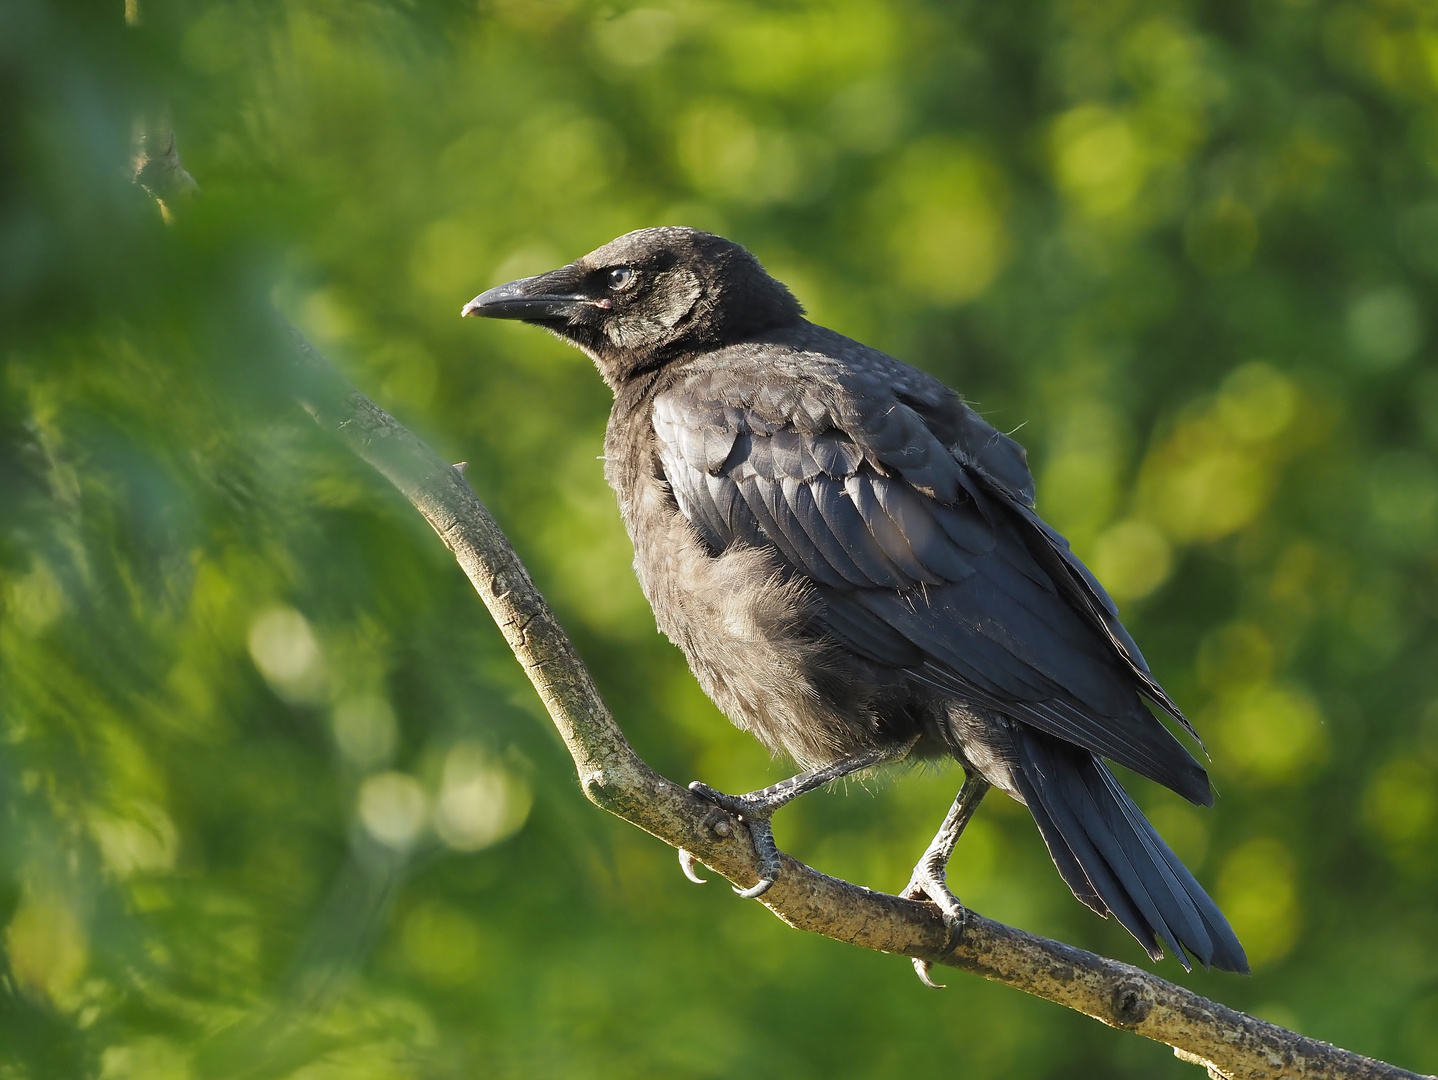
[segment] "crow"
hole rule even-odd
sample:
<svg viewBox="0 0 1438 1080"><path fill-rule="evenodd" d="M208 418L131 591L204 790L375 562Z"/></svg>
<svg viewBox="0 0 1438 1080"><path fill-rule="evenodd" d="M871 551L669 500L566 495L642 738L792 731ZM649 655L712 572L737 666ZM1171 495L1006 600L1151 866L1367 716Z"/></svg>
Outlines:
<svg viewBox="0 0 1438 1080"><path fill-rule="evenodd" d="M1038 513L1024 448L981 418L956 392L914 367L805 319L800 302L740 244L690 228L666 227L633 231L556 270L489 289L464 306L461 314L533 322L587 353L614 394L603 459L635 551L634 568L660 629L682 650L703 689L735 724L805 771L769 788L735 797L696 782L690 788L744 823L759 855L761 879L742 896L760 896L781 873L770 821L775 810L810 789L889 760L953 757L966 773L957 798L902 895L936 903L958 943L966 911L946 885L946 867L961 833L990 785L1028 807L1059 873L1077 898L1101 916L1113 915L1157 961L1167 946L1183 963L1246 973L1246 955L1222 913L1142 814L1104 762L1106 757L1202 806L1214 803L1206 770L1146 705L1151 703L1196 738L1192 726L1154 677L1103 587Z"/></svg>

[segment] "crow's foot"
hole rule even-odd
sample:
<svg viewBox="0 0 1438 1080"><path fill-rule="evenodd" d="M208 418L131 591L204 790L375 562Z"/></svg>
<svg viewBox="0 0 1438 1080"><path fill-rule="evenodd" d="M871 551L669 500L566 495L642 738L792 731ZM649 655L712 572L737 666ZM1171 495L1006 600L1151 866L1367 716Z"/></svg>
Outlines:
<svg viewBox="0 0 1438 1080"><path fill-rule="evenodd" d="M756 898L763 895L776 881L780 872L780 859L770 824L773 813L796 798L825 784L882 762L906 756L918 740L917 736L907 743L856 752L824 766L803 772L761 790L738 796L722 793L699 781L689 784L690 790L703 799L740 820L749 830L758 858L760 880L749 889L734 889L743 898ZM681 863L688 878L696 880L692 856L681 855Z"/></svg>
<svg viewBox="0 0 1438 1080"><path fill-rule="evenodd" d="M776 882L780 872L780 859L770 823L773 812L790 799L775 798L768 789L748 795L733 796L720 792L699 781L689 784L690 791L739 819L748 829L759 860L759 881L749 889L734 888L735 893L744 898L759 898Z"/></svg>
<svg viewBox="0 0 1438 1080"><path fill-rule="evenodd" d="M967 917L966 909L946 886L946 869L959 839L990 785L982 776L966 769L966 778L940 829L915 867L909 883L900 895L910 899L928 899L938 907L949 927L949 939L942 956L948 956L959 944ZM943 988L931 979L931 962L912 958L915 970L922 983L932 988Z"/></svg>
<svg viewBox="0 0 1438 1080"><path fill-rule="evenodd" d="M925 861L916 866L909 883L899 895L907 899L928 900L938 907L949 929L949 938L941 956L947 956L955 949L961 940L967 917L967 910L948 888L941 869L937 871ZM945 984L936 983L931 976L932 962L916 958L910 958L916 973L925 986L936 989L944 988Z"/></svg>

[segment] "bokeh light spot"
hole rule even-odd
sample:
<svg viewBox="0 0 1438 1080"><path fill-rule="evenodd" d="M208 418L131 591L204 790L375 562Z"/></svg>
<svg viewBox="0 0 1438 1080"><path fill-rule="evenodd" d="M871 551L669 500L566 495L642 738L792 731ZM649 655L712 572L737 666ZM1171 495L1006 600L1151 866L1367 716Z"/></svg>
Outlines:
<svg viewBox="0 0 1438 1080"><path fill-rule="evenodd" d="M1069 539L1077 550L1088 550L1097 534L1109 522L1118 503L1120 491L1120 471L1125 446L1131 434L1112 404L1090 397L1065 402L1058 431L1039 477L1039 503L1045 518Z"/></svg>
<svg viewBox="0 0 1438 1080"><path fill-rule="evenodd" d="M52 1000L61 999L79 982L87 967L89 953L88 934L67 898L57 893L40 893L27 889L5 933L5 940L11 974L20 984L49 996Z"/></svg>
<svg viewBox="0 0 1438 1080"><path fill-rule="evenodd" d="M1083 105L1063 115L1054 125L1050 138L1058 186L1083 213L1095 217L1114 215L1126 209L1144 184L1147 168L1139 139L1128 122L1108 109L1093 105Z"/></svg>
<svg viewBox="0 0 1438 1080"><path fill-rule="evenodd" d="M1236 770L1246 778L1263 786L1296 782L1326 758L1328 746L1321 712L1310 694L1297 686L1265 682L1222 696L1207 728L1215 733L1221 768Z"/></svg>
<svg viewBox="0 0 1438 1080"><path fill-rule="evenodd" d="M160 807L148 802L140 802L126 808L126 814L96 814L90 819L89 826L109 870L118 878L127 878L138 872L166 871L173 868L179 845L178 833L170 816Z"/></svg>
<svg viewBox="0 0 1438 1080"><path fill-rule="evenodd" d="M288 607L275 607L262 612L252 622L248 637L250 654L261 674L280 695L290 701L313 702L323 699L325 687L322 656L318 643L308 621L300 612Z"/></svg>
<svg viewBox="0 0 1438 1080"><path fill-rule="evenodd" d="M1413 356L1423 342L1423 327L1419 309L1411 294L1401 286L1388 286L1365 293L1353 301L1347 311L1346 327L1348 339L1356 358L1370 368L1381 370L1397 367Z"/></svg>
<svg viewBox="0 0 1438 1080"><path fill-rule="evenodd" d="M102 1053L99 1080L189 1080L194 1074L189 1054L172 1040L158 1037L136 1039L123 1045L107 1047Z"/></svg>
<svg viewBox="0 0 1438 1080"><path fill-rule="evenodd" d="M358 317L338 288L323 288L311 291L304 298L300 306L298 320L308 336L316 340L328 343L346 342L354 339L358 334L360 326Z"/></svg>
<svg viewBox="0 0 1438 1080"><path fill-rule="evenodd" d="M1287 956L1297 942L1303 921L1296 883L1297 875L1293 857L1283 844L1274 839L1258 838L1247 842L1230 853L1224 861L1218 880L1217 901L1227 915L1245 949L1254 971L1270 965Z"/></svg>
<svg viewBox="0 0 1438 1080"><path fill-rule="evenodd" d="M649 65L664 55L675 42L680 28L678 18L672 12L655 8L636 8L610 19L602 19L593 24L593 38L597 51L606 60L620 67L631 68Z"/></svg>
<svg viewBox="0 0 1438 1080"><path fill-rule="evenodd" d="M7 610L26 633L35 634L43 632L64 613L66 605L65 595L49 566L44 561L36 561L29 572L5 583L4 594Z"/></svg>
<svg viewBox="0 0 1438 1080"><path fill-rule="evenodd" d="M1368 828L1383 841L1395 847L1408 846L1423 839L1431 833L1438 814L1438 780L1429 764L1412 757L1403 757L1388 762L1377 769L1368 782L1362 800L1362 817Z"/></svg>
<svg viewBox="0 0 1438 1080"><path fill-rule="evenodd" d="M1008 237L1001 212L1007 194L1001 171L977 151L951 141L931 139L909 148L877 193L876 204L898 281L917 298L943 304L964 302L982 294L991 285L1008 252Z"/></svg>
<svg viewBox="0 0 1438 1080"><path fill-rule="evenodd" d="M1136 599L1148 595L1168 578L1172 568L1172 550L1162 532L1149 522L1136 518L1119 522L1103 532L1094 544L1091 566L1098 579L1116 599Z"/></svg>
<svg viewBox="0 0 1438 1080"><path fill-rule="evenodd" d="M811 133L799 134L754 125L736 106L726 102L713 102L692 108L680 122L677 140L677 157L696 192L750 206L802 202L827 185L830 152L823 142Z"/></svg>
<svg viewBox="0 0 1438 1080"><path fill-rule="evenodd" d="M1250 522L1259 512L1268 493L1267 477L1259 464L1246 454L1213 445L1207 452L1176 462L1162 476L1154 491L1153 507L1168 533L1178 540L1215 540L1231 534Z"/></svg>
<svg viewBox="0 0 1438 1080"><path fill-rule="evenodd" d="M413 845L425 827L428 815L428 800L420 782L408 774L391 771L368 777L361 786L358 799L358 812L361 823L372 837L384 845L399 850L407 849Z"/></svg>
<svg viewBox="0 0 1438 1080"><path fill-rule="evenodd" d="M359 769L368 770L385 763L394 751L398 736L398 726L393 710L386 699L377 695L363 695L345 699L336 705L332 715L332 727L336 742L342 754Z"/></svg>
<svg viewBox="0 0 1438 1080"><path fill-rule="evenodd" d="M535 184L564 202L592 196L603 190L608 184L621 160L622 148L608 125L590 115L559 111L541 115L526 125L520 137L525 148L528 167L525 171Z"/></svg>
<svg viewBox="0 0 1438 1080"><path fill-rule="evenodd" d="M1243 442L1258 442L1272 439L1283 433L1295 419L1298 405L1298 393L1292 381L1265 362L1255 361L1243 365L1231 372L1223 381L1217 402L1217 413L1223 424Z"/></svg>
<svg viewBox="0 0 1438 1080"><path fill-rule="evenodd" d="M460 850L473 851L492 845L518 831L526 821L532 804L532 794L528 784L503 765L477 743L463 741L451 750L445 760L435 819L436 832L447 845Z"/></svg>
<svg viewBox="0 0 1438 1080"><path fill-rule="evenodd" d="M1206 414L1182 421L1171 436L1148 456L1140 472L1140 502L1148 519L1157 523L1174 541L1217 540L1247 525L1265 506L1275 478L1267 460L1239 443L1230 430L1213 416Z"/></svg>

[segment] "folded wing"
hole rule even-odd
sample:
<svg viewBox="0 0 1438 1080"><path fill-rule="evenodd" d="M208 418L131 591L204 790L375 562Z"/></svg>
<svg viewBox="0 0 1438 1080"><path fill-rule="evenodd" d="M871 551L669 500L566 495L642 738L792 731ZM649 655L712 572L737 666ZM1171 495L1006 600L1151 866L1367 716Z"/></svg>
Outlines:
<svg viewBox="0 0 1438 1080"><path fill-rule="evenodd" d="M1213 802L1207 775L1196 760L1143 703L1146 697L1187 727L1187 721L1155 681L1101 586L1032 508L1032 484L1020 450L952 395L905 401L902 392L878 393L872 381L851 399L777 376L765 387L764 400L732 400L713 389L724 381L701 377L678 383L655 399L653 418L663 470L681 510L716 553L735 543L769 544L814 585L825 601L827 629L860 655L1115 761L1203 805Z"/></svg>

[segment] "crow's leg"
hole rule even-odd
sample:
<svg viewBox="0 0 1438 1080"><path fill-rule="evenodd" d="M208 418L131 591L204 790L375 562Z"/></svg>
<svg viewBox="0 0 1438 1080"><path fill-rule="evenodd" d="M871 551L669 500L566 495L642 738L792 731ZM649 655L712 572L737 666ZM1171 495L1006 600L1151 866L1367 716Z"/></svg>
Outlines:
<svg viewBox="0 0 1438 1080"><path fill-rule="evenodd" d="M975 772L966 771L965 781L938 832L915 867L909 882L900 895L909 899L928 899L938 907L949 925L950 936L945 955L957 946L961 937L967 911L946 885L946 868L961 835L991 785ZM930 978L931 963L914 957L912 962L921 981L931 988L942 988Z"/></svg>
<svg viewBox="0 0 1438 1080"><path fill-rule="evenodd" d="M759 859L760 882L748 889L734 889L737 894L746 898L758 898L770 888L780 874L780 861L770 822L774 812L796 798L827 783L880 763L904 757L917 742L916 738L907 743L891 748L864 751L845 757L830 765L799 774L769 787L743 795L729 795L718 791L699 781L689 784L690 790L707 801L735 816L747 826ZM681 849L680 862L690 880L699 880L693 871L693 856Z"/></svg>

